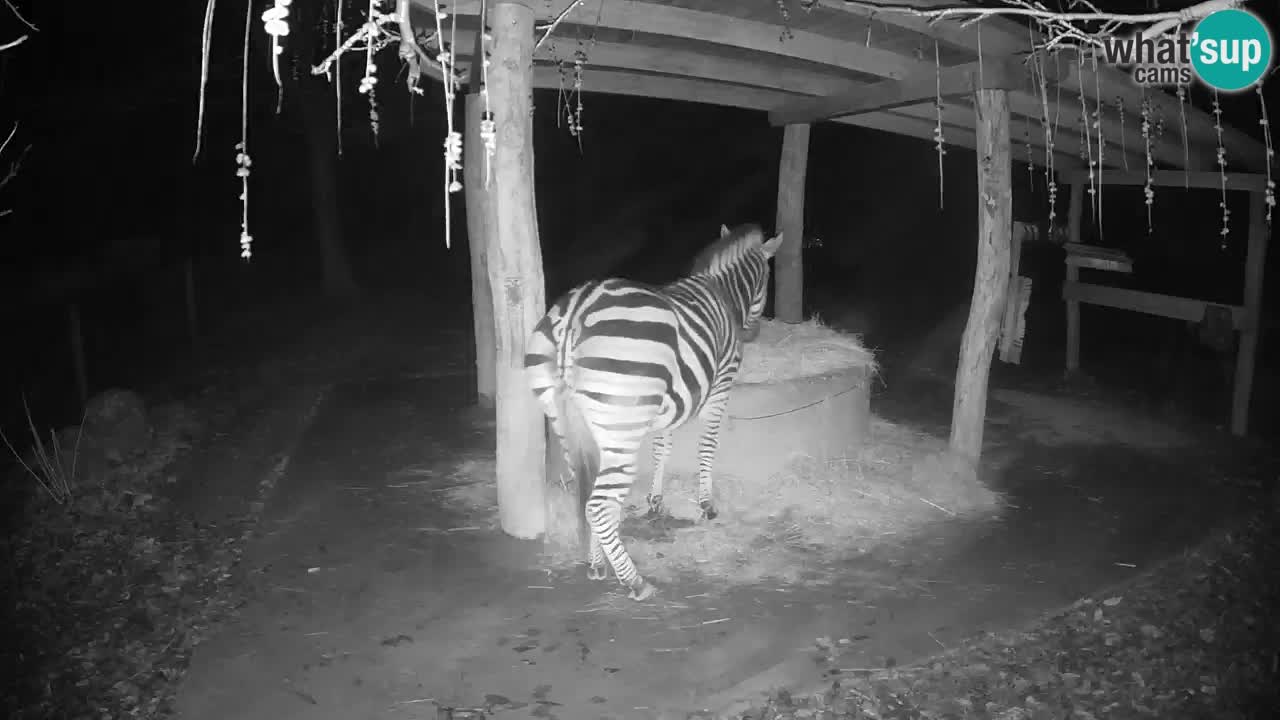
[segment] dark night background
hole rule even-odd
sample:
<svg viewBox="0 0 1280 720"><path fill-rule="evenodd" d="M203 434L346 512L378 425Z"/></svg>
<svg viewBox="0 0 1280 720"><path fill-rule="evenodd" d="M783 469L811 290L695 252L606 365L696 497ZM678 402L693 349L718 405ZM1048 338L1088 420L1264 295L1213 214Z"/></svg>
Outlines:
<svg viewBox="0 0 1280 720"><path fill-rule="evenodd" d="M78 413L66 322L68 302L81 303L91 393L111 386L145 388L180 374L200 358L188 343L182 307L182 258L194 257L203 333L240 332L246 348L269 329L243 324L256 306L317 297L321 284L301 94L287 90L279 116L257 2L252 27L250 149L255 164L250 191L254 260L239 260L239 185L234 162L238 132L243 2L219 2L214 28L204 150L192 164L200 70L200 32L204 3L15 3L40 30L27 44L0 55L4 128L20 123L4 164L29 145L20 173L0 197L12 213L0 219L6 333L0 423L9 430L22 420L20 397L25 392L40 427L73 423ZM549 298L589 274L617 273L657 280L673 275L722 222L773 225L781 129L770 127L764 114L702 105L587 94L582 148L557 121L555 92L537 91L535 125L540 235L548 268ZM891 352L923 336L971 292L976 230L974 153L950 146L945 157L945 207L939 208L937 158L931 142L827 123L813 129L809 163L806 233L823 239L807 279L836 315L860 309L872 317L871 342ZM467 250L462 193L453 200L453 249L444 249L440 146L445 133L440 85L429 81L410 109L393 49L380 55L382 131L376 148L370 138L365 100L354 91L361 60L347 59L344 150L338 169L341 226L358 282L366 292L412 287L438 299L436 313L467 312ZM1125 248L1137 261L1133 286L1231 303L1239 303L1248 209L1234 196L1232 230L1226 250L1219 248L1218 193L1157 190L1154 233L1148 235L1140 188L1108 190L1103 209L1105 237L1093 241ZM1172 321L1086 306L1084 364L1090 372L1145 375L1154 343L1164 343ZM1025 250L1023 265L1037 274L1024 364L1054 373L1062 366L1061 249L1048 246ZM1046 221L1043 174L1015 161L1015 220ZM1223 96L1228 123L1259 137L1257 96ZM2 9L1 39L14 38L23 28ZM1267 412L1261 379L1254 394L1255 421ZM1275 2L1250 4L1277 27ZM1143 11L1147 2L1101 3L1106 8ZM1271 118L1280 118L1275 91L1268 91ZM1269 364L1273 343L1264 342L1262 362ZM1268 272L1269 297L1280 279ZM1194 98L1207 109L1206 92Z"/></svg>

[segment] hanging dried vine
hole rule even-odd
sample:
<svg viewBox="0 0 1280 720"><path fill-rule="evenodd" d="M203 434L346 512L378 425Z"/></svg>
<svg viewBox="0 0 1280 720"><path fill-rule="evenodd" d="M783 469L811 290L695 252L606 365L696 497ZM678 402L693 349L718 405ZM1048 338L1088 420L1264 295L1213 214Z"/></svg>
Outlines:
<svg viewBox="0 0 1280 720"><path fill-rule="evenodd" d="M1141 115L1142 119L1141 129L1144 142L1145 159L1144 166L1145 170L1144 197L1144 202L1147 208L1147 226L1148 234L1152 233L1152 213L1154 197L1153 178L1154 161L1152 157L1151 144L1152 127L1151 118L1151 106L1150 101L1146 96L1146 90L1143 86L1142 93Z"/></svg>
<svg viewBox="0 0 1280 720"><path fill-rule="evenodd" d="M1024 143L1026 151L1026 156L1025 163L1027 167L1028 177L1028 187L1029 191L1034 192L1035 188L1034 181L1035 177L1034 156L1034 149L1032 141L1032 126L1030 122L1026 122L1023 126L1024 134ZM1036 67L1033 61L1029 65L1028 82L1031 89L1028 94L1032 97L1036 96L1035 88L1036 84Z"/></svg>
<svg viewBox="0 0 1280 720"><path fill-rule="evenodd" d="M576 37L577 47L574 53L572 62L563 59L556 62L559 75L559 85L557 95L557 127L562 127L561 120L566 121L570 135L577 140L580 152L582 148L582 135L583 131L582 116L584 108L583 91L585 68L589 61L589 51L594 49L597 39L597 33L603 17L604 2L602 0L598 8L595 24L587 41L584 43L579 32ZM579 1L567 8L549 27L538 44L540 46L569 11L583 4ZM565 91L566 77L571 72L571 91Z"/></svg>
<svg viewBox="0 0 1280 720"><path fill-rule="evenodd" d="M208 0L203 21L201 43L202 43L201 68L197 116L197 126L195 147L192 158L193 164L198 158L202 148L202 144L206 103L206 94L208 82L211 55L212 25L216 3L216 0Z"/></svg>
<svg viewBox="0 0 1280 720"><path fill-rule="evenodd" d="M936 96L935 100L936 116L936 123L933 133L937 153L938 163L939 202L940 209L944 206L944 170L943 157L945 153L942 117L943 103L941 90L939 45L935 39Z"/></svg>
<svg viewBox="0 0 1280 720"><path fill-rule="evenodd" d="M1221 243L1221 248L1225 250L1229 231L1229 220L1230 212L1227 202L1227 177L1226 173L1227 161L1225 148L1222 141L1223 129L1221 121L1222 110L1216 88L1213 92L1212 109L1214 120L1214 124L1218 145L1216 152L1217 162L1220 173L1221 199L1219 204L1222 211L1222 227L1220 231Z"/></svg>
<svg viewBox="0 0 1280 720"><path fill-rule="evenodd" d="M1049 224L1052 230L1056 216L1057 184L1054 170L1055 160L1055 148L1054 139L1056 135L1050 118L1047 91L1048 84L1044 65L1046 58L1043 53L1036 53L1031 56L1031 64L1037 84L1042 113L1042 125L1045 135L1045 169L1046 185L1048 190Z"/></svg>
<svg viewBox="0 0 1280 720"><path fill-rule="evenodd" d="M1095 96L1096 104L1092 119L1093 127L1096 131L1098 183L1100 189L1103 185L1104 151L1105 145L1102 120L1103 106L1100 83L1100 74L1098 66L1097 52L1095 48L1091 53L1095 85ZM1099 191L1095 195L1094 217L1101 238L1102 235L1102 211L1103 193ZM1082 96L1084 90L1082 77Z"/></svg>
<svg viewBox="0 0 1280 720"><path fill-rule="evenodd" d="M480 41L481 83L480 95L484 105L480 126L480 135L485 151L485 189L489 188L492 168L492 158L496 149L496 127L490 103L488 72L491 62L488 44L492 39L488 28L487 0L481 0L479 22Z"/></svg>
<svg viewBox="0 0 1280 720"><path fill-rule="evenodd" d="M1272 212L1276 204L1276 198L1275 194L1276 184L1272 175L1272 168L1276 154L1274 149L1265 98L1263 94L1263 82L1256 85L1255 90L1259 100L1260 110L1260 118L1259 123L1262 127L1266 152L1266 182L1264 190L1264 197L1267 208L1266 213L1266 220L1269 226L1272 220Z"/></svg>
<svg viewBox="0 0 1280 720"><path fill-rule="evenodd" d="M241 193L239 197L242 206L241 229L240 239L241 257L246 260L251 260L253 238L249 231L249 180L252 162L249 154L248 137L248 104L250 44L252 21L252 2L247 0L243 41L241 112L241 140L236 145L237 176L241 179Z"/></svg>
<svg viewBox="0 0 1280 720"><path fill-rule="evenodd" d="M1182 141L1184 156L1184 188L1190 188L1190 165L1188 132L1186 116L1187 94L1187 88L1183 85L1179 84L1176 89L1179 106L1180 121L1182 136Z"/></svg>
<svg viewBox="0 0 1280 720"><path fill-rule="evenodd" d="M343 96L341 72L341 63L339 62L333 65L334 76L336 123L336 140L337 154L341 157L344 151L343 142ZM335 46L340 46L342 42L344 0L336 0L334 31Z"/></svg>
<svg viewBox="0 0 1280 720"><path fill-rule="evenodd" d="M783 41L794 38L794 34L790 26L790 11L785 0L775 0L782 22L782 30L779 37L779 41Z"/></svg>
<svg viewBox="0 0 1280 720"><path fill-rule="evenodd" d="M375 42L380 32L379 26L374 18L380 14L376 7L379 0L369 0L368 17L365 28L369 36L365 48L365 72L361 79L358 91L368 97L370 110L369 114L370 126L375 145L377 146L380 124L376 98L376 86L379 80L377 76L378 69L375 60L378 47Z"/></svg>
<svg viewBox="0 0 1280 720"><path fill-rule="evenodd" d="M451 18L449 42L444 41L443 21L450 17L438 0L434 0L436 35L439 39L440 50L434 59L442 70L444 106L446 119L446 137L443 144L444 150L444 190L445 240L446 248L451 247L451 206L450 195L461 190L462 186L457 177L462 168L461 164L463 145L462 135L454 127L454 104L458 85L456 81L456 13ZM398 0L402 9L400 14L402 18L400 54L403 60L406 55L414 61L412 68L416 69L416 53L417 45L413 42L411 30L407 28L408 20L408 0Z"/></svg>
<svg viewBox="0 0 1280 720"><path fill-rule="evenodd" d="M1077 56L1079 75L1081 79L1081 86L1079 94L1081 108L1080 127L1082 144L1081 151L1081 159L1086 162L1088 173L1090 207L1096 216L1096 201L1098 190L1095 185L1095 168L1096 162L1093 155L1092 138L1090 131L1090 118L1087 106L1086 93L1084 82L1084 55L1082 50L1077 50Z"/></svg>
<svg viewBox="0 0 1280 720"><path fill-rule="evenodd" d="M1123 97L1116 95L1115 100L1119 119L1120 131L1119 135L1120 137L1122 160L1125 171L1129 172L1125 117L1125 105Z"/></svg>
<svg viewBox="0 0 1280 720"><path fill-rule="evenodd" d="M261 17L265 30L271 37L271 59L273 76L277 87L277 114L281 109L284 88L280 73L279 61L284 49L280 41L289 34L290 28L288 21L289 10L292 0L274 0L274 4L262 13Z"/></svg>

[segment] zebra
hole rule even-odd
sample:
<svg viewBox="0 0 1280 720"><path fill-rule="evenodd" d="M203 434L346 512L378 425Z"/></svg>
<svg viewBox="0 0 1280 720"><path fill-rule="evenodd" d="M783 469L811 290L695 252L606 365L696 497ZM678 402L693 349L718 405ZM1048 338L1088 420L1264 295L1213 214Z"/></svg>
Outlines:
<svg viewBox="0 0 1280 720"><path fill-rule="evenodd" d="M766 299L770 261L782 243L782 234L766 240L759 225L747 224L731 230L722 224L720 238L696 257L689 275L659 288L619 278L586 281L558 299L534 328L526 346L525 366L528 380L564 450L566 476L576 475L587 528L588 578L602 581L606 576L605 557L633 600L645 600L656 591L638 572L618 535L624 500L634 482L639 447L646 436L653 435L654 476L648 502L651 517L661 514L664 465L670 452L672 431L697 416L705 423L699 446L699 502L702 517L710 521L718 515L712 500L712 469L721 419L741 362L742 342L755 339Z"/></svg>

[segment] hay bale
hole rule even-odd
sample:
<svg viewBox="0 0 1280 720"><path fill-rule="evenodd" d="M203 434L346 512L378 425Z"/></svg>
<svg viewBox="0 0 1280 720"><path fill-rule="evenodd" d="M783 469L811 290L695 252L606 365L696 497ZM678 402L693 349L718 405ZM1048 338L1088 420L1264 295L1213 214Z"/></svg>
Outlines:
<svg viewBox="0 0 1280 720"><path fill-rule="evenodd" d="M758 337L752 342L744 345L742 363L738 378L739 384L778 383L794 379L821 376L854 368L862 368L871 377L878 371L874 353L863 345L860 336L840 332L824 325L816 318L801 323L789 324L772 320L761 320Z"/></svg>

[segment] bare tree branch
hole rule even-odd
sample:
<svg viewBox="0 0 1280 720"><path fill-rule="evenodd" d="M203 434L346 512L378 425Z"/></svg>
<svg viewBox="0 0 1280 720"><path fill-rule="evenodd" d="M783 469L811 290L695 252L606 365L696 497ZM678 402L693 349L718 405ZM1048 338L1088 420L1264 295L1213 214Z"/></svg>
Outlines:
<svg viewBox="0 0 1280 720"><path fill-rule="evenodd" d="M5 3L15 16L32 31L38 32L39 28L24 18L18 9L12 4L11 0L4 0Z"/></svg>
<svg viewBox="0 0 1280 720"><path fill-rule="evenodd" d="M1060 12L1012 0L1002 0L1009 4L1004 7L982 7L967 5L923 8L914 6L875 2L871 0L843 0L847 4L878 12L896 12L936 20L951 18L983 18L993 16L1019 16L1058 22L1113 22L1121 24L1154 24L1165 29L1181 24L1186 24L1219 10L1237 8L1248 0L1206 0L1178 11L1136 14L1106 13L1091 7L1088 12Z"/></svg>
<svg viewBox="0 0 1280 720"><path fill-rule="evenodd" d="M6 51L23 43L30 38L30 34L25 34L12 41L0 45L0 52Z"/></svg>

